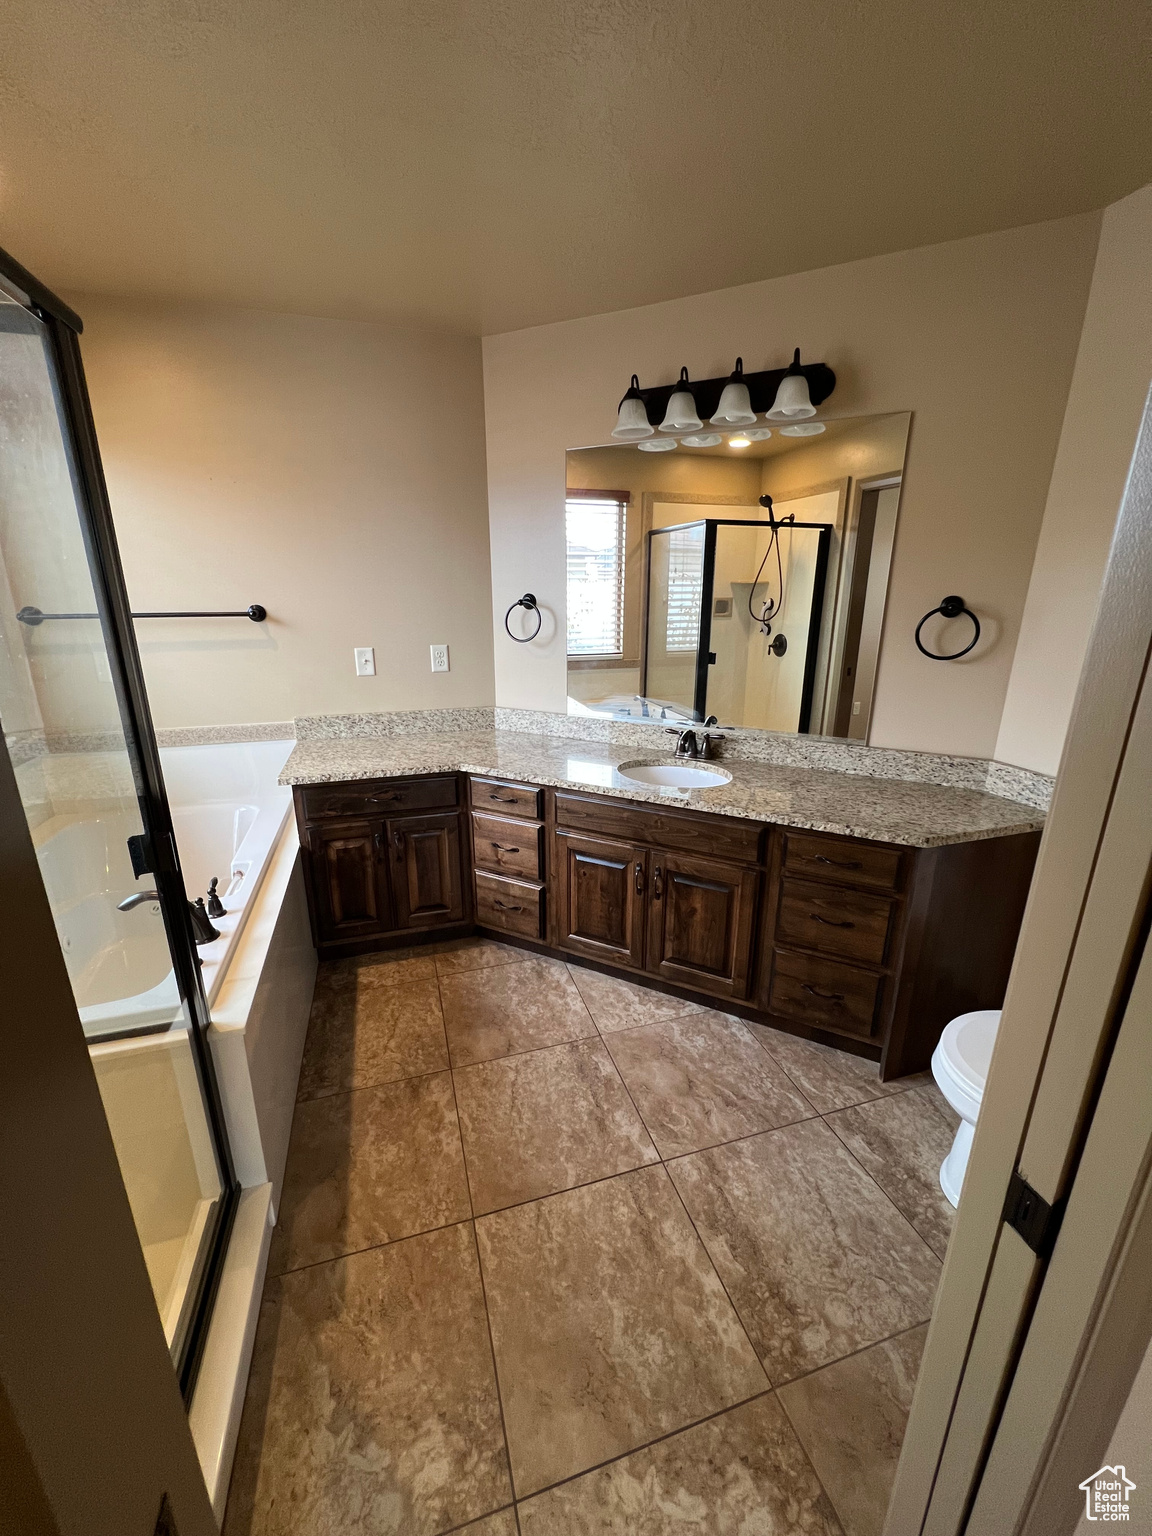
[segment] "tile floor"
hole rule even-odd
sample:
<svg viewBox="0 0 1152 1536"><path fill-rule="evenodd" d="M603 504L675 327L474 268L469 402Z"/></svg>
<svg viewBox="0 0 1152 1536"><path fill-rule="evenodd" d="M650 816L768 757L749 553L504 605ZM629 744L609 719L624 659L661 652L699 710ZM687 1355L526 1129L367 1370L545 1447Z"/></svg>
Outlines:
<svg viewBox="0 0 1152 1536"><path fill-rule="evenodd" d="M226 1536L432 1536L456 1530L479 1536L879 1536L952 1216L936 1178L957 1122L927 1075L882 1085L872 1063L622 981L482 939L321 967L226 1521Z"/></svg>

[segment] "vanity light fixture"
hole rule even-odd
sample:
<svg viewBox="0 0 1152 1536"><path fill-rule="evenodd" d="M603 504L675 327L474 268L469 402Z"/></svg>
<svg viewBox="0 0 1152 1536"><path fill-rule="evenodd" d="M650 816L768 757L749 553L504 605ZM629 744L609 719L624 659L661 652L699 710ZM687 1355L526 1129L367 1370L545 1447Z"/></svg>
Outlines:
<svg viewBox="0 0 1152 1536"><path fill-rule="evenodd" d="M742 449L750 447L752 440L745 434L741 433L733 436L728 439L728 447L736 449Z"/></svg>
<svg viewBox="0 0 1152 1536"><path fill-rule="evenodd" d="M800 363L798 348L789 366L745 373L742 358L738 358L733 373L725 377L689 380L687 368L681 368L677 382L642 387L635 374L618 408L618 418L611 437L620 443L654 438L657 430L670 436L702 433L704 418L714 427L750 428L759 433L769 432L772 422L807 418L835 391L836 375L825 363ZM767 413L765 426L755 428L756 416ZM743 414L746 396L748 415ZM753 435L749 441L764 440Z"/></svg>
<svg viewBox="0 0 1152 1536"><path fill-rule="evenodd" d="M797 348L791 365L780 382L774 403L767 413L767 420L792 420L814 416L817 410L810 397L809 384L800 362L800 352Z"/></svg>
<svg viewBox="0 0 1152 1536"><path fill-rule="evenodd" d="M717 446L722 442L722 436L718 433L703 432L690 435L681 439L681 445L696 448L705 448Z"/></svg>
<svg viewBox="0 0 1152 1536"><path fill-rule="evenodd" d="M781 436L798 437L805 437L817 435L824 432L826 428L824 422L807 421L784 426L779 429Z"/></svg>
<svg viewBox="0 0 1152 1536"><path fill-rule="evenodd" d="M612 432L612 437L620 441L632 441L652 436L655 430L648 420L643 399L640 392L637 374L633 375L629 388L619 405L617 425Z"/></svg>
<svg viewBox="0 0 1152 1536"><path fill-rule="evenodd" d="M636 442L636 447L641 451L652 453L660 453L674 450L678 445L675 438L665 437Z"/></svg>
<svg viewBox="0 0 1152 1536"><path fill-rule="evenodd" d="M756 415L752 408L748 386L744 381L742 358L738 357L734 369L722 391L717 411L711 418L710 424L715 427L739 427L752 426L756 421Z"/></svg>
<svg viewBox="0 0 1152 1536"><path fill-rule="evenodd" d="M666 433L696 432L700 430L703 424L698 414L695 400L690 385L687 368L681 367L680 378L669 400L667 410L659 430Z"/></svg>

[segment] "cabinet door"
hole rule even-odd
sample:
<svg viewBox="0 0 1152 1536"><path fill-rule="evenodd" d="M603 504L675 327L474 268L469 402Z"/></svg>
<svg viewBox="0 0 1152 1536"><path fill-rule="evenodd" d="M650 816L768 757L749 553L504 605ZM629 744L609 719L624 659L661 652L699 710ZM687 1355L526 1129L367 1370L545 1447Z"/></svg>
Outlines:
<svg viewBox="0 0 1152 1536"><path fill-rule="evenodd" d="M650 856L648 970L666 980L728 998L745 998L750 992L752 943L759 872L723 862L656 850Z"/></svg>
<svg viewBox="0 0 1152 1536"><path fill-rule="evenodd" d="M426 928L463 921L465 915L465 890L461 854L460 818L458 813L390 818L387 825L391 854L392 891L397 928Z"/></svg>
<svg viewBox="0 0 1152 1536"><path fill-rule="evenodd" d="M648 851L630 845L556 831L555 842L560 946L588 957L638 968L643 965L645 894L647 882Z"/></svg>
<svg viewBox="0 0 1152 1536"><path fill-rule="evenodd" d="M385 869L384 824L380 821L358 820L310 826L307 833L307 846L312 868L312 880L318 941L352 940L387 931L391 925Z"/></svg>

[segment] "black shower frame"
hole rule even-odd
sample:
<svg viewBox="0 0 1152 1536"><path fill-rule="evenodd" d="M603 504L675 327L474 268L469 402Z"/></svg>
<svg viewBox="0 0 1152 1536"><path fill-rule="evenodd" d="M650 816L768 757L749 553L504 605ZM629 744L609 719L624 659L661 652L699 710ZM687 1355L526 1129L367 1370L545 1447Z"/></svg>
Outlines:
<svg viewBox="0 0 1152 1536"><path fill-rule="evenodd" d="M711 637L714 575L717 532L718 527L735 526L769 530L769 522L759 519L697 519L688 522L650 529L647 536L642 637L644 664L640 693L647 698L648 634L652 561L652 540L667 533L704 526L705 534L701 603L693 708L697 721L706 719L708 670L712 663ZM832 528L831 524L788 521L778 527L819 529L815 578L797 734L808 734L810 725L820 633L822 622Z"/></svg>
<svg viewBox="0 0 1152 1536"><path fill-rule="evenodd" d="M225 1125L221 1097L207 1038L210 1016L202 984L172 821L80 353L79 336L84 326L78 315L0 247L0 278L9 296L24 305L45 327L74 475L77 507L131 765L155 884L160 896L180 999L191 1019L190 1038L200 1071L204 1101L223 1186L210 1243L196 1283L191 1320L174 1366L186 1406L190 1404L240 1194Z"/></svg>

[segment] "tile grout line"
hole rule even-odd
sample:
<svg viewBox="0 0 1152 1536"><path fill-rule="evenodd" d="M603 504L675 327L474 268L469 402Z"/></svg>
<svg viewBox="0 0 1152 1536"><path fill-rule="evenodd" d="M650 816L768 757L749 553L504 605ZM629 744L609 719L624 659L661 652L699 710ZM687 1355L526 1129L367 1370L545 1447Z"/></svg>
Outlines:
<svg viewBox="0 0 1152 1536"><path fill-rule="evenodd" d="M893 1197L879 1182L839 1134L834 1126L829 1124L826 1117L820 1116L822 1120L846 1152L938 1263L941 1265L945 1262L907 1214L902 1210ZM936 1289L940 1287L938 1275Z"/></svg>
<svg viewBox="0 0 1152 1536"><path fill-rule="evenodd" d="M774 1389L773 1394L780 1409L803 1455L811 1470L818 1487L821 1489L844 1533L848 1533L850 1528L844 1519L830 1491L823 1481L815 1465L808 1447L794 1422L778 1389Z"/></svg>
<svg viewBox="0 0 1152 1536"><path fill-rule="evenodd" d="M778 1394L797 1383L808 1379L822 1372L908 1334L919 1328L927 1326L931 1321L930 1317L896 1330L891 1334L862 1345L855 1349L780 1383L773 1388Z"/></svg>
<svg viewBox="0 0 1152 1536"><path fill-rule="evenodd" d="M475 1207L471 1188L467 1156L460 1117L453 1070L449 1069L466 1187L471 1215L469 1221L481 1290L481 1298L483 1306L503 1441L511 1495L514 1521L518 1533L520 1528L516 1502L516 1491L498 1367L495 1351L490 1311L487 1300L486 1286L476 1227ZM451 1063L451 1051L443 1005L439 973L437 967L437 994L446 1049Z"/></svg>

